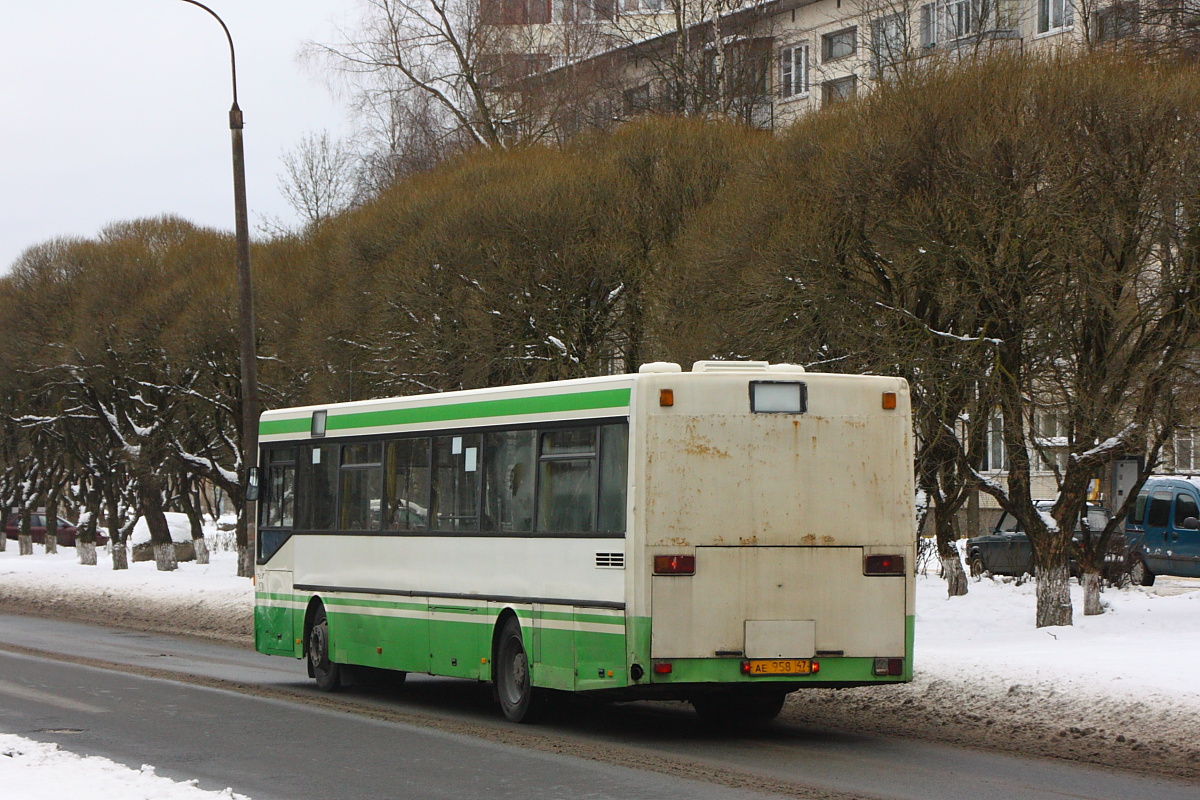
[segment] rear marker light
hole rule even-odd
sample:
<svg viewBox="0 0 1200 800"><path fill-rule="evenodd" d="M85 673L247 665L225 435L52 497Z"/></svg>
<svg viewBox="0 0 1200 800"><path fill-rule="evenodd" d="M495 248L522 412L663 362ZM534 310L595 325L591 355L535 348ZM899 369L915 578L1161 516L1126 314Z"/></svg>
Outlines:
<svg viewBox="0 0 1200 800"><path fill-rule="evenodd" d="M899 676L903 674L904 658L875 658L873 671L875 676Z"/></svg>
<svg viewBox="0 0 1200 800"><path fill-rule="evenodd" d="M672 664L668 662L658 663L653 665L653 670L655 674L662 675L672 674Z"/></svg>
<svg viewBox="0 0 1200 800"><path fill-rule="evenodd" d="M882 395L882 408L885 410L894 410L897 406L897 395L893 392L884 392Z"/></svg>
<svg viewBox="0 0 1200 800"><path fill-rule="evenodd" d="M660 389L659 403L661 407L672 407L674 402L673 393L673 389Z"/></svg>
<svg viewBox="0 0 1200 800"><path fill-rule="evenodd" d="M873 576L903 575L905 571L904 564L904 557L900 555L867 555L864 560L864 575Z"/></svg>
<svg viewBox="0 0 1200 800"><path fill-rule="evenodd" d="M695 555L655 555L654 560L654 575L693 575L695 571Z"/></svg>

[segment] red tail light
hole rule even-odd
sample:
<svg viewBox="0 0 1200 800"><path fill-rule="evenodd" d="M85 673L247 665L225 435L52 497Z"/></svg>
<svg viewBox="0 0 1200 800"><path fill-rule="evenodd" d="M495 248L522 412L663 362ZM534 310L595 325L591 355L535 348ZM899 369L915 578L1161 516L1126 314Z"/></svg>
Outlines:
<svg viewBox="0 0 1200 800"><path fill-rule="evenodd" d="M671 674L673 670L672 662L660 662L653 665L653 671L655 674L664 675Z"/></svg>
<svg viewBox="0 0 1200 800"><path fill-rule="evenodd" d="M905 573L904 559L903 555L867 555L864 560L864 575L873 576L901 575Z"/></svg>
<svg viewBox="0 0 1200 800"><path fill-rule="evenodd" d="M654 575L693 575L695 571L695 555L656 555L654 559Z"/></svg>

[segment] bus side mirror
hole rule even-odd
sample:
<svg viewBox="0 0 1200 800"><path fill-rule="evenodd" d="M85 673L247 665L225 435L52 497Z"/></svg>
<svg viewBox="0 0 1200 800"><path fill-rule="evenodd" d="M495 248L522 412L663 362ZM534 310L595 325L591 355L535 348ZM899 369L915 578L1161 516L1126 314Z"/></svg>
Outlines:
<svg viewBox="0 0 1200 800"><path fill-rule="evenodd" d="M250 467L247 472L244 498L246 502L256 502L259 498L259 471L257 467Z"/></svg>

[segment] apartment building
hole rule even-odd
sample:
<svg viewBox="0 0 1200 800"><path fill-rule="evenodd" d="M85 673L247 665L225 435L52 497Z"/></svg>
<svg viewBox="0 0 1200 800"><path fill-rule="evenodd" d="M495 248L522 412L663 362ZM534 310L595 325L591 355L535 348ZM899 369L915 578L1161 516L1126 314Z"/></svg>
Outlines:
<svg viewBox="0 0 1200 800"><path fill-rule="evenodd" d="M809 110L853 97L903 64L933 53L958 54L1000 46L1030 49L1080 45L1132 36L1147 25L1178 23L1177 7L1157 21L1130 0L769 0L484 0L483 21L507 32L508 52L495 56L506 64L506 91L537 91L554 81L577 80L581 64L595 83L586 115L592 123L619 122L642 113L658 111L734 117L763 128L779 128ZM1148 0L1162 10L1164 4L1197 0Z"/></svg>

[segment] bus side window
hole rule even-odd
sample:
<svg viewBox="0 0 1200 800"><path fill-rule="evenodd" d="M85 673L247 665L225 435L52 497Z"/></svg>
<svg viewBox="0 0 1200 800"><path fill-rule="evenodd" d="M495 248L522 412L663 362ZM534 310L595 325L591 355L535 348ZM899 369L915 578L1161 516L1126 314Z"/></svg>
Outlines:
<svg viewBox="0 0 1200 800"><path fill-rule="evenodd" d="M268 528L292 527L294 520L295 488L295 448L277 448L266 452L266 482L267 495L261 516L261 524Z"/></svg>
<svg viewBox="0 0 1200 800"><path fill-rule="evenodd" d="M386 506L384 524L385 530L424 530L429 524L430 465L430 438L423 438L392 440L387 445L384 476Z"/></svg>
<svg viewBox="0 0 1200 800"><path fill-rule="evenodd" d="M536 430L516 430L489 433L484 436L483 477L483 510L480 529L487 532L529 532L534 530L534 482Z"/></svg>
<svg viewBox="0 0 1200 800"><path fill-rule="evenodd" d="M320 444L300 448L297 467L298 495L296 527L301 530L334 530L336 521L337 499L337 480L340 460L339 445Z"/></svg>
<svg viewBox="0 0 1200 800"><path fill-rule="evenodd" d="M597 428L580 428L546 431L542 432L538 484L538 514L537 529L542 532L557 533L592 532L594 527L597 491L596 446Z"/></svg>
<svg viewBox="0 0 1200 800"><path fill-rule="evenodd" d="M340 507L339 530L376 530L380 528L382 497L382 454L383 446L381 442L343 445L340 475Z"/></svg>
<svg viewBox="0 0 1200 800"><path fill-rule="evenodd" d="M609 533L621 533L625 531L626 496L628 457L628 423L621 423L601 426L600 477L598 520L597 531Z"/></svg>
<svg viewBox="0 0 1200 800"><path fill-rule="evenodd" d="M479 468L479 461L481 437L478 433L438 437L434 438L433 457L434 468L431 507L431 520L435 530L453 532L471 532L479 530L479 489L481 472Z"/></svg>

